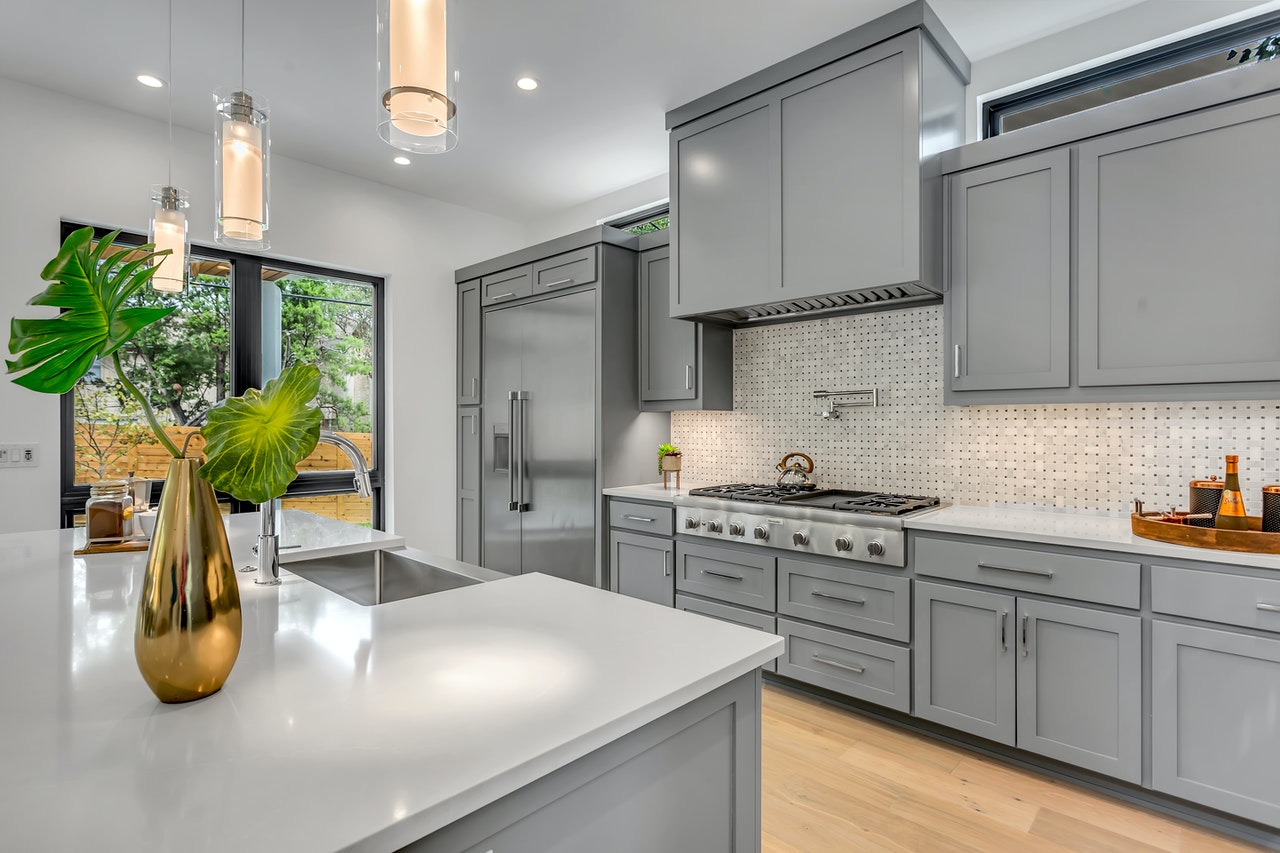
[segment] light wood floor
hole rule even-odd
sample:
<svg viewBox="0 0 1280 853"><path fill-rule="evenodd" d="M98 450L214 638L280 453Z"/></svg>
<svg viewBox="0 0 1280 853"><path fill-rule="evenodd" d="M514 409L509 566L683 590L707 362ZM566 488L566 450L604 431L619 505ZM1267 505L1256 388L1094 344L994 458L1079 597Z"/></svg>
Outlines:
<svg viewBox="0 0 1280 853"><path fill-rule="evenodd" d="M852 851L1020 851L1188 851L1254 851L1263 849L1107 797L854 714L812 698L768 684L763 695L763 853L848 853Z"/></svg>

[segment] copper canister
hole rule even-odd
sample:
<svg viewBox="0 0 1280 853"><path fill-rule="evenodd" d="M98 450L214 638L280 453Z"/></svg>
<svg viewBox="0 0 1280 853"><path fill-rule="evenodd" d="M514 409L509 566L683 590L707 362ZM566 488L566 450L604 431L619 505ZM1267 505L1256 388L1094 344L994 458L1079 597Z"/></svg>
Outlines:
<svg viewBox="0 0 1280 853"><path fill-rule="evenodd" d="M1207 480L1195 480L1190 483L1189 510L1192 515L1208 513L1210 517L1189 520L1189 524L1200 527L1211 528L1215 527L1215 518L1219 509L1224 487L1224 482L1217 479L1216 475Z"/></svg>
<svg viewBox="0 0 1280 853"><path fill-rule="evenodd" d="M1262 488L1263 503L1262 530L1267 532L1280 533L1280 485L1269 485Z"/></svg>

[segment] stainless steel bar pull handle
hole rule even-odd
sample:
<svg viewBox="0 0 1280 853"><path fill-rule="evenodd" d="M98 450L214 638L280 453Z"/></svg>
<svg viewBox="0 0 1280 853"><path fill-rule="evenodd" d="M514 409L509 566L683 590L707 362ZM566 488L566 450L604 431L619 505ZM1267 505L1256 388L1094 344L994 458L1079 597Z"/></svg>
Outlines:
<svg viewBox="0 0 1280 853"><path fill-rule="evenodd" d="M664 577L668 577L671 575L670 562L670 558L671 552L668 550L664 550L663 554L664 560Z"/></svg>
<svg viewBox="0 0 1280 853"><path fill-rule="evenodd" d="M530 508L530 502L527 496L527 435L528 427L527 410L530 400L529 392L525 391L518 392L520 433L519 442L519 458L520 462L518 496L518 512L527 512Z"/></svg>
<svg viewBox="0 0 1280 853"><path fill-rule="evenodd" d="M693 390L693 366L690 364L685 366L685 390Z"/></svg>
<svg viewBox="0 0 1280 853"><path fill-rule="evenodd" d="M478 377L472 377L471 382L471 390L470 397L478 397Z"/></svg>
<svg viewBox="0 0 1280 853"><path fill-rule="evenodd" d="M820 663L849 671L857 674L861 674L865 672L865 667L845 663L817 655L812 655L811 660Z"/></svg>
<svg viewBox="0 0 1280 853"><path fill-rule="evenodd" d="M1028 657L1028 628L1029 616L1025 615L1021 618L1022 657Z"/></svg>
<svg viewBox="0 0 1280 853"><path fill-rule="evenodd" d="M490 298L495 301L503 299L510 298L515 296L515 292L508 292L500 294L490 297Z"/></svg>
<svg viewBox="0 0 1280 853"><path fill-rule="evenodd" d="M851 598L823 592L819 591L811 591L810 595L814 597L842 602L859 606L865 605L866 600L859 598Z"/></svg>
<svg viewBox="0 0 1280 853"><path fill-rule="evenodd" d="M508 511L519 511L519 504L516 497L516 487L515 483L517 463L515 410L517 397L517 392L511 390L508 394L508 444L507 448L508 498Z"/></svg>
<svg viewBox="0 0 1280 853"><path fill-rule="evenodd" d="M547 288L570 284L571 284L575 281L573 277L566 278L546 283L543 286Z"/></svg>
<svg viewBox="0 0 1280 853"><path fill-rule="evenodd" d="M959 379L960 376L961 345L955 344L953 350L953 378Z"/></svg>
<svg viewBox="0 0 1280 853"><path fill-rule="evenodd" d="M1009 614L1007 610L1001 612L1000 625L1000 640L1002 652L1008 652L1007 635L1007 618Z"/></svg>
<svg viewBox="0 0 1280 853"><path fill-rule="evenodd" d="M628 520L646 523L654 523L656 519L651 517L646 517L629 514L623 514L621 518Z"/></svg>
<svg viewBox="0 0 1280 853"><path fill-rule="evenodd" d="M738 582L744 581L742 576L740 576L708 569L703 569L702 573Z"/></svg>
<svg viewBox="0 0 1280 853"><path fill-rule="evenodd" d="M990 564L980 561L977 568L1021 574L1028 574L1047 578L1051 578L1055 575L1052 570L1029 568L1013 567Z"/></svg>
<svg viewBox="0 0 1280 853"><path fill-rule="evenodd" d="M1280 604L1274 604L1263 602L1258 602L1256 606L1258 610L1273 612L1280 612Z"/></svg>

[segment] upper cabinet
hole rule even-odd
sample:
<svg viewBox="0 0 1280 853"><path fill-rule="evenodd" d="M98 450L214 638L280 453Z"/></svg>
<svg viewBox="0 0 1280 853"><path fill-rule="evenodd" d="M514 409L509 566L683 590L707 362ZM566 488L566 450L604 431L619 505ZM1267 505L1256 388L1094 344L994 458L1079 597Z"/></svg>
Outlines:
<svg viewBox="0 0 1280 853"><path fill-rule="evenodd" d="M671 316L706 318L729 324L936 299L940 291L940 179L926 165L929 155L961 143L963 136L963 90L969 65L946 35L923 3L916 3L668 114L671 137L672 215Z"/></svg>
<svg viewBox="0 0 1280 853"><path fill-rule="evenodd" d="M1280 389L1280 336L1275 332L1280 296L1269 272L1280 267L1280 207L1269 188L1280 184L1280 158L1275 158L1273 141L1280 133L1280 79L1271 90L1242 99L1237 86L1250 75L1214 75L947 152L939 159L948 194L945 401L952 404L1071 403L1275 398ZM1166 110L1162 118L1152 116L1153 102Z"/></svg>
<svg viewBox="0 0 1280 853"><path fill-rule="evenodd" d="M731 329L672 318L668 314L668 296L670 288L670 251L668 245L656 245L639 252L639 352L641 407L643 411L671 411L701 409L727 410L732 408L733 342Z"/></svg>

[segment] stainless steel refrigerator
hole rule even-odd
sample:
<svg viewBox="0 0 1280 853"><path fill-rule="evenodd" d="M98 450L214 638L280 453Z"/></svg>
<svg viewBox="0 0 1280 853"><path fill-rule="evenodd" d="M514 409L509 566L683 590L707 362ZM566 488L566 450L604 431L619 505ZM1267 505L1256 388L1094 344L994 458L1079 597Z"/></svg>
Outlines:
<svg viewBox="0 0 1280 853"><path fill-rule="evenodd" d="M542 572L589 584L596 583L598 486L597 481L597 291L588 290L487 312L484 323L483 562L486 567L509 573Z"/></svg>

